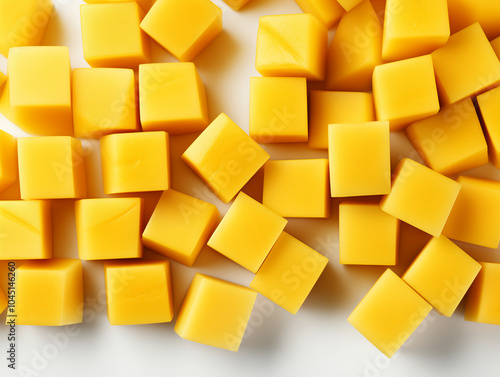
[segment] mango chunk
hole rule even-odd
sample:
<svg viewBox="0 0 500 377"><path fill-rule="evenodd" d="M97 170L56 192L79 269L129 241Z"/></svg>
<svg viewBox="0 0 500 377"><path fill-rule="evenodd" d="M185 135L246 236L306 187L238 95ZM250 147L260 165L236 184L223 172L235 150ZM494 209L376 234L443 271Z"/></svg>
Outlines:
<svg viewBox="0 0 500 377"><path fill-rule="evenodd" d="M259 269L286 225L287 221L273 211L242 192L240 192L216 229L208 241L208 245L223 255L249 270L256 273Z"/></svg>
<svg viewBox="0 0 500 377"><path fill-rule="evenodd" d="M270 156L223 112L208 126L183 154L182 158L187 165L197 173L200 177L224 203L229 202L264 164Z"/></svg>
<svg viewBox="0 0 500 377"><path fill-rule="evenodd" d="M496 38L490 42L491 45L495 53L500 60L500 37L498 37Z"/></svg>
<svg viewBox="0 0 500 377"><path fill-rule="evenodd" d="M452 209L447 222L443 230L443 234L450 238L461 241L495 249L499 246L500 240L500 219L497 214L500 213L500 182L496 181L464 176L460 176L457 180L462 186L455 203Z"/></svg>
<svg viewBox="0 0 500 377"><path fill-rule="evenodd" d="M132 325L170 322L173 317L173 307L170 265L169 260L140 260L138 261L119 261L105 262L104 267L107 312L108 320L111 325Z"/></svg>
<svg viewBox="0 0 500 377"><path fill-rule="evenodd" d="M307 85L305 78L291 77L252 77L250 80L250 104L249 133L252 138L259 143L265 143L306 142L308 138Z"/></svg>
<svg viewBox="0 0 500 377"><path fill-rule="evenodd" d="M348 320L360 333L386 356L390 358L396 353L430 312L432 308L426 301L391 270L387 269L349 316Z"/></svg>
<svg viewBox="0 0 500 377"><path fill-rule="evenodd" d="M319 20L329 29L335 24L339 21L345 12L345 9L335 0L332 1L328 0L295 0L296 2L304 13L309 13L316 17Z"/></svg>
<svg viewBox="0 0 500 377"><path fill-rule="evenodd" d="M17 142L16 138L9 134L1 130L0 131L0 192L4 191L8 187L15 182L18 176L17 157Z"/></svg>
<svg viewBox="0 0 500 377"><path fill-rule="evenodd" d="M282 77L303 77L313 81L322 81L325 77L325 65L327 46L328 31L322 23L310 14L301 14L260 16L257 37L256 60L255 69L263 76Z"/></svg>
<svg viewBox="0 0 500 377"><path fill-rule="evenodd" d="M500 127L497 126L500 124L500 111L497 104L500 103L500 88L496 88L477 96L477 100L484 124L484 129L490 157L495 167L500 168Z"/></svg>
<svg viewBox="0 0 500 377"><path fill-rule="evenodd" d="M467 298L465 310L465 320L491 324L500 325L500 302L498 299L500 292L500 263L495 263L479 262L482 267L479 273L470 288L467 294Z"/></svg>
<svg viewBox="0 0 500 377"><path fill-rule="evenodd" d="M0 87L1 89L4 83L5 83L7 78L5 74L2 73L4 72L0 72Z"/></svg>
<svg viewBox="0 0 500 377"><path fill-rule="evenodd" d="M224 2L234 10L237 11L242 8L245 4L246 4L251 0L224 0Z"/></svg>
<svg viewBox="0 0 500 377"><path fill-rule="evenodd" d="M67 136L49 136L45 137L22 137L18 139L18 158L21 199L59 199L84 198L87 194L85 166L84 156L81 142L77 139Z"/></svg>
<svg viewBox="0 0 500 377"><path fill-rule="evenodd" d="M354 8L364 0L336 0L347 12L351 11Z"/></svg>
<svg viewBox="0 0 500 377"><path fill-rule="evenodd" d="M84 2L89 4L110 3L119 3L124 2L135 1L141 8L145 13L147 13L155 2L157 1L155 0L84 0Z"/></svg>
<svg viewBox="0 0 500 377"><path fill-rule="evenodd" d="M142 237L144 246L153 250L175 261L191 267L218 223L219 213L217 207L212 204L174 190L170 189L163 193L143 233Z"/></svg>
<svg viewBox="0 0 500 377"><path fill-rule="evenodd" d="M239 348L258 293L246 287L198 273L194 277L182 304L174 329L179 336L188 340L236 352Z"/></svg>
<svg viewBox="0 0 500 377"><path fill-rule="evenodd" d="M7 201L0 201L0 260L46 259L52 257L52 233L50 203L48 201L36 200L25 201L17 200Z"/></svg>
<svg viewBox="0 0 500 377"><path fill-rule="evenodd" d="M8 304L8 300L6 294L2 291L4 290L0 289L0 314L7 308Z"/></svg>
<svg viewBox="0 0 500 377"><path fill-rule="evenodd" d="M462 185L408 158L404 158L399 163L393 173L391 192L382 198L380 205L385 212L435 237L439 237L451 211Z"/></svg>
<svg viewBox="0 0 500 377"><path fill-rule="evenodd" d="M449 16L451 31L453 34L478 21L489 40L500 35L500 24L497 22L500 17L500 5L498 1L494 0L483 0L479 1L473 0L448 0Z"/></svg>

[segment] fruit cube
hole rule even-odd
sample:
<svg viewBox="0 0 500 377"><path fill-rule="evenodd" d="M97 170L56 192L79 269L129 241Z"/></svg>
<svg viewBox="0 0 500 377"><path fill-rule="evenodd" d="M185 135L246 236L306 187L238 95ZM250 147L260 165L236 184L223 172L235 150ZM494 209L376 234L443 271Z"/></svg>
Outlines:
<svg viewBox="0 0 500 377"><path fill-rule="evenodd" d="M489 39L497 37L500 33L500 25L498 22L500 15L500 3L496 0L483 0L479 1L473 0L448 0L450 26L453 34L478 21Z"/></svg>
<svg viewBox="0 0 500 377"><path fill-rule="evenodd" d="M341 19L345 12L345 9L335 0L332 1L328 0L295 0L304 13L310 13L318 19L329 29Z"/></svg>
<svg viewBox="0 0 500 377"><path fill-rule="evenodd" d="M490 42L493 49L498 58L500 59L500 37L498 37L496 38Z"/></svg>
<svg viewBox="0 0 500 377"><path fill-rule="evenodd" d="M157 0L85 0L83 1L89 4L108 3L117 3L133 1L137 2L137 3L141 8L144 12L148 12L152 6L156 1Z"/></svg>
<svg viewBox="0 0 500 377"><path fill-rule="evenodd" d="M500 127L497 126L500 124L500 111L498 107L498 104L500 100L500 88L496 88L477 96L477 100L484 124L484 129L490 157L495 167L500 168Z"/></svg>
<svg viewBox="0 0 500 377"><path fill-rule="evenodd" d="M500 263L495 263L479 262L482 267L479 273L468 291L465 312L465 320L491 324L500 325L500 302L498 299L500 292Z"/></svg>
<svg viewBox="0 0 500 377"><path fill-rule="evenodd" d="M250 1L248 0L224 0L224 2L234 10L237 11L241 8L247 3Z"/></svg>
<svg viewBox="0 0 500 377"><path fill-rule="evenodd" d="M351 11L354 8L364 0L336 0L347 12Z"/></svg>
<svg viewBox="0 0 500 377"><path fill-rule="evenodd" d="M7 78L3 72L0 72L0 89L6 81Z"/></svg>
<svg viewBox="0 0 500 377"><path fill-rule="evenodd" d="M9 134L1 130L0 131L0 192L4 191L4 190L15 182L18 176L17 151L17 142L16 138Z"/></svg>

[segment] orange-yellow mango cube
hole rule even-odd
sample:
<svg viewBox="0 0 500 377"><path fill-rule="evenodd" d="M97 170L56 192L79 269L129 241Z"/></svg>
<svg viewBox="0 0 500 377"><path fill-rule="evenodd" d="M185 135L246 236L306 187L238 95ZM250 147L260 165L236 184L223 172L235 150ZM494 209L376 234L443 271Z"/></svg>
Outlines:
<svg viewBox="0 0 500 377"><path fill-rule="evenodd" d="M144 12L148 12L152 6L156 1L157 0L84 0L84 2L89 4L110 3L119 3L124 2L135 1L141 8Z"/></svg>
<svg viewBox="0 0 500 377"><path fill-rule="evenodd" d="M345 12L345 9L335 0L295 0L296 2L304 13L309 13L316 17L319 20L329 29L341 19Z"/></svg>
<svg viewBox="0 0 500 377"><path fill-rule="evenodd" d="M242 286L209 276L197 273L193 279L180 309L174 330L181 337L188 340L236 352L239 348L257 296L257 292Z"/></svg>
<svg viewBox="0 0 500 377"><path fill-rule="evenodd" d="M496 38L490 42L491 45L495 53L500 60L500 37L498 37Z"/></svg>
<svg viewBox="0 0 500 377"><path fill-rule="evenodd" d="M17 153L17 142L16 138L9 134L1 130L0 131L0 192L4 191L8 187L15 182L18 176Z"/></svg>
<svg viewBox="0 0 500 377"><path fill-rule="evenodd" d="M0 72L0 88L2 88L2 87L6 81L7 77L4 73L3 75L3 72Z"/></svg>
<svg viewBox="0 0 500 377"><path fill-rule="evenodd" d="M246 4L251 0L224 0L224 2L234 10L237 11L242 8L245 4Z"/></svg>
<svg viewBox="0 0 500 377"><path fill-rule="evenodd" d="M8 300L6 294L2 291L4 290L0 289L0 314L7 308L8 304Z"/></svg>
<svg viewBox="0 0 500 377"><path fill-rule="evenodd" d="M500 14L500 3L496 0L483 0L479 1L475 0L448 0L449 16L451 31L453 33L457 32L474 23L475 22L479 22L482 28L489 39L494 38L500 35L500 25L498 21Z"/></svg>
<svg viewBox="0 0 500 377"><path fill-rule="evenodd" d="M498 105L500 102L500 88L496 88L477 96L477 100L484 124L484 130L487 142L490 157L495 167L500 168L500 110Z"/></svg>
<svg viewBox="0 0 500 377"><path fill-rule="evenodd" d="M498 300L500 293L500 263L495 263L479 262L482 267L479 273L470 288L467 294L465 313L465 320L490 324L500 325L500 300Z"/></svg>
<svg viewBox="0 0 500 377"><path fill-rule="evenodd" d="M359 4L364 0L335 0L348 12L355 8L358 4Z"/></svg>

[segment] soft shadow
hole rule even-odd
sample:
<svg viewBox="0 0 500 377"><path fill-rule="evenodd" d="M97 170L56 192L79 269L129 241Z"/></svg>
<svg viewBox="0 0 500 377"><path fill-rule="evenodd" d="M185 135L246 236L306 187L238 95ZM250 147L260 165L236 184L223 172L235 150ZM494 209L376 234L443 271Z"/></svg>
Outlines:
<svg viewBox="0 0 500 377"><path fill-rule="evenodd" d="M76 232L75 209L75 200L67 199L50 200L51 208L53 242L53 257L66 258L79 258Z"/></svg>
<svg viewBox="0 0 500 377"><path fill-rule="evenodd" d="M402 275L431 238L432 236L404 222L400 222L400 236L398 258L398 263L393 269L398 275Z"/></svg>
<svg viewBox="0 0 500 377"><path fill-rule="evenodd" d="M264 172L264 167L260 168L254 176L248 181L241 191L242 191L257 201L262 203L263 195Z"/></svg>
<svg viewBox="0 0 500 377"><path fill-rule="evenodd" d="M329 263L319 278L308 297L305 301L301 310L306 311L323 311L328 312L334 310L339 310L342 306L338 304L343 302L345 298L345 293L344 284L335 268Z"/></svg>

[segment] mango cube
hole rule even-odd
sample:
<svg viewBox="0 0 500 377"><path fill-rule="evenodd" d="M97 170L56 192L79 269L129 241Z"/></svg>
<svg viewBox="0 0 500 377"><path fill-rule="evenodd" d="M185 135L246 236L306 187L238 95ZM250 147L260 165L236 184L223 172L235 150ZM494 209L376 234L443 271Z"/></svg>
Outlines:
<svg viewBox="0 0 500 377"><path fill-rule="evenodd" d="M500 25L498 22L500 15L500 4L495 0L483 0L479 1L473 0L448 0L449 15L450 25L452 33L457 32L474 23L475 22L479 22L489 40L500 35Z"/></svg>
<svg viewBox="0 0 500 377"><path fill-rule="evenodd" d="M21 199L65 199L84 198L87 194L85 166L84 156L81 142L77 139L67 136L52 136L48 137L22 137L18 139L18 158Z"/></svg>
<svg viewBox="0 0 500 377"><path fill-rule="evenodd" d="M43 261L28 261L16 270L16 293L17 297L15 311L17 316L16 325L55 326L60 326L81 323L83 318L83 292L82 265L79 259L57 258Z"/></svg>
<svg viewBox="0 0 500 377"><path fill-rule="evenodd" d="M426 301L391 270L387 269L357 306L348 318L348 322L356 328L360 333L386 356L390 359L407 340L429 313L432 308Z"/></svg>
<svg viewBox="0 0 500 377"><path fill-rule="evenodd" d="M286 220L262 204L258 202L241 191L208 241L207 245L247 269L255 273L257 272L268 255L271 249L287 224Z"/></svg>
<svg viewBox="0 0 500 377"><path fill-rule="evenodd" d="M10 200L8 201L0 201L0 260L46 259L52 257L52 233L50 203L48 201L36 200L25 201L17 200Z"/></svg>
<svg viewBox="0 0 500 377"><path fill-rule="evenodd" d="M215 228L219 218L219 210L212 204L174 190L170 189L163 193L143 233L142 239L145 246L173 260L188 266L192 266L200 252Z"/></svg>
<svg viewBox="0 0 500 377"><path fill-rule="evenodd" d="M328 259L297 239L285 232L282 232L265 261L250 283L250 287L291 313L296 314L306 299L328 263Z"/></svg>
<svg viewBox="0 0 500 377"><path fill-rule="evenodd" d="M144 12L148 12L152 6L156 1L157 0L132 0L136 2L141 8ZM84 2L89 4L108 3L116 3L127 2L132 1L130 0L84 0Z"/></svg>
<svg viewBox="0 0 500 377"><path fill-rule="evenodd" d="M325 71L328 31L322 23L309 13L296 14L263 16L259 18L259 26L257 36L256 61L256 70L263 76L282 77L303 77L313 81L322 81L325 77Z"/></svg>
<svg viewBox="0 0 500 377"><path fill-rule="evenodd" d="M391 190L390 173L390 155L389 122L367 122L365 123L333 124L329 125L329 157L330 185L331 197L337 197L375 195L387 194Z"/></svg>
<svg viewBox="0 0 500 377"><path fill-rule="evenodd" d="M241 8L247 3L250 1L248 0L224 0L224 2L234 10L237 11Z"/></svg>
<svg viewBox="0 0 500 377"><path fill-rule="evenodd" d="M238 351L258 293L245 287L198 273L194 277L182 304L175 326L175 332L184 339L232 351Z"/></svg>
<svg viewBox="0 0 500 377"><path fill-rule="evenodd" d="M500 37L498 37L496 38L490 42L495 53L500 60Z"/></svg>
<svg viewBox="0 0 500 377"><path fill-rule="evenodd" d="M467 294L467 298L465 310L465 320L491 324L500 325L500 303L498 299L500 292L500 263L495 263L479 262L482 267L479 273L470 288Z"/></svg>
<svg viewBox="0 0 500 377"><path fill-rule="evenodd" d="M17 157L17 142L16 138L9 134L1 130L0 131L0 192L4 191L8 187L15 182L18 176Z"/></svg>
<svg viewBox="0 0 500 377"><path fill-rule="evenodd" d="M477 100L484 124L484 130L487 142L490 157L495 167L500 168L500 127L497 126L500 124L500 112L498 106L500 99L500 88L496 88L477 96Z"/></svg>
<svg viewBox="0 0 500 377"><path fill-rule="evenodd" d="M336 0L347 12L351 11L354 8L364 0Z"/></svg>
<svg viewBox="0 0 500 377"><path fill-rule="evenodd" d="M147 14L140 26L146 33L180 61L191 61L222 31L222 10L208 0L158 0Z"/></svg>
<svg viewBox="0 0 500 377"><path fill-rule="evenodd" d="M380 205L385 212L435 237L439 237L451 211L461 187L460 184L408 158L404 158L400 161L393 174L391 193L382 198Z"/></svg>
<svg viewBox="0 0 500 377"><path fill-rule="evenodd" d="M3 72L0 72L0 89L6 81L7 78Z"/></svg>
<svg viewBox="0 0 500 377"><path fill-rule="evenodd" d="M173 317L173 307L170 264L168 260L141 260L139 261L115 261L105 263L104 267L107 311L108 319L111 325L131 325L170 322Z"/></svg>
<svg viewBox="0 0 500 377"><path fill-rule="evenodd" d="M8 300L6 294L2 291L4 290L0 289L0 314L7 308L8 304Z"/></svg>
<svg viewBox="0 0 500 377"><path fill-rule="evenodd" d="M252 77L250 80L250 110L249 133L252 138L259 143L306 142L308 138L307 105L307 84L305 78L291 77Z"/></svg>
<svg viewBox="0 0 500 377"><path fill-rule="evenodd" d="M304 13L310 13L318 19L329 29L340 20L346 10L336 1L324 0L295 0L296 2Z"/></svg>
<svg viewBox="0 0 500 377"><path fill-rule="evenodd" d="M229 202L264 164L270 156L223 112L208 126L183 154L182 158L187 165L197 173L200 177L224 203Z"/></svg>
<svg viewBox="0 0 500 377"><path fill-rule="evenodd" d="M150 191L159 191L168 189L170 184L169 135L163 131L143 132L107 135L101 138L100 142L101 150L101 159L104 189L105 194Z"/></svg>

